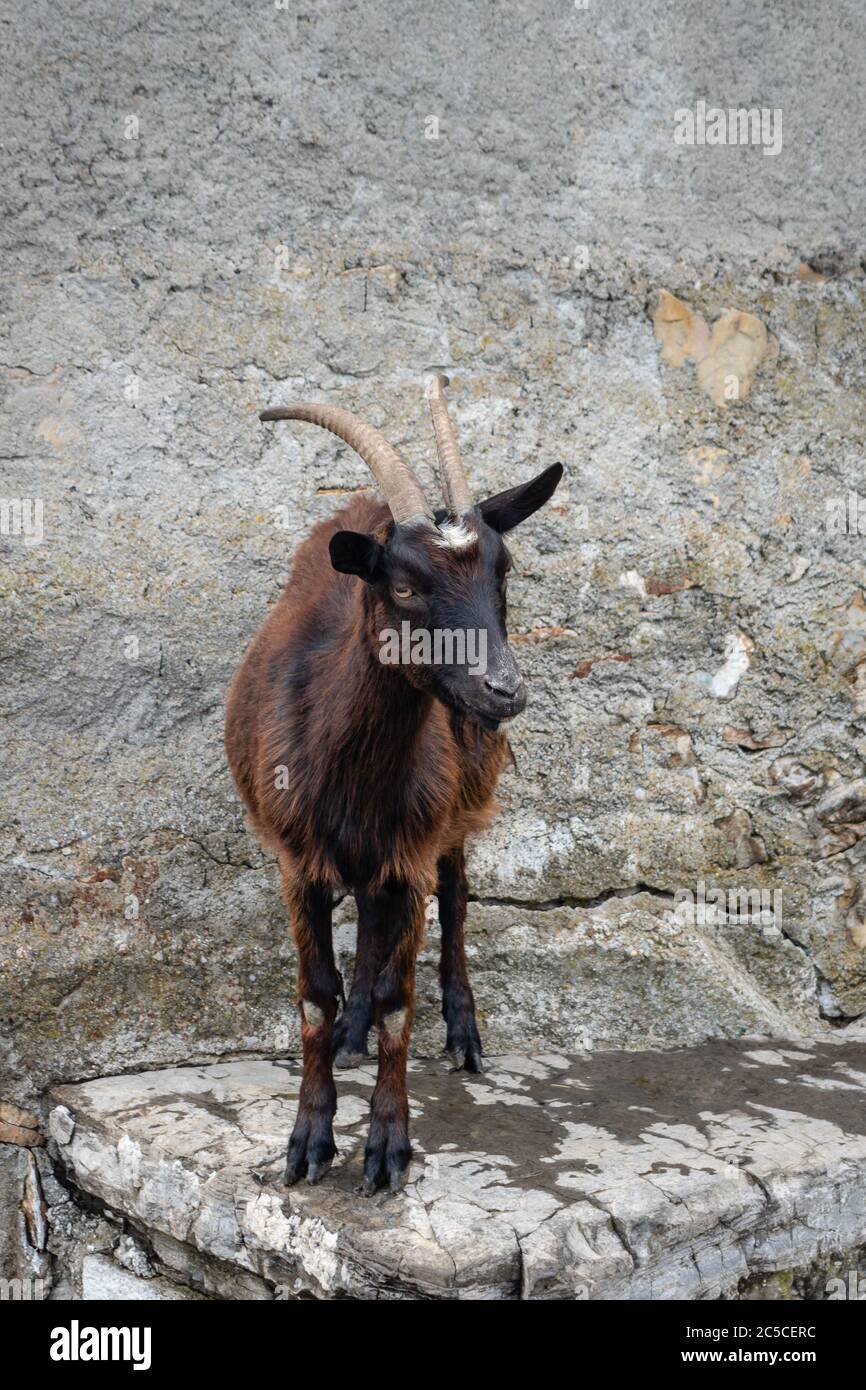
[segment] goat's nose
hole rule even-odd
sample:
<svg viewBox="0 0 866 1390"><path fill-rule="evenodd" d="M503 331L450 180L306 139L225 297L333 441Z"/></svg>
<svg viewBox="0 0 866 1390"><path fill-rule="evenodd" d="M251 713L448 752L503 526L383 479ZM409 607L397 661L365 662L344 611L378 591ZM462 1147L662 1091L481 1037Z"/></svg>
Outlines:
<svg viewBox="0 0 866 1390"><path fill-rule="evenodd" d="M485 677L485 685L495 694L511 698L517 693L521 685L521 678L519 672L515 670L502 670L488 672Z"/></svg>

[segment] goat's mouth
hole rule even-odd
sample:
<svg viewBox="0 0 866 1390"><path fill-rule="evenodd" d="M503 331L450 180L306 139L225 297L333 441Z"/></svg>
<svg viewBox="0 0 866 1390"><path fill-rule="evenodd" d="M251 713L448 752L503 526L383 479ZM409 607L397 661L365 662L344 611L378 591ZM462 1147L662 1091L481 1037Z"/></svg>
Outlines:
<svg viewBox="0 0 866 1390"><path fill-rule="evenodd" d="M473 704L459 697L452 696L449 702L459 713L485 730L491 732L497 732L501 724L521 713L525 706L525 694L521 691L512 698L484 706Z"/></svg>

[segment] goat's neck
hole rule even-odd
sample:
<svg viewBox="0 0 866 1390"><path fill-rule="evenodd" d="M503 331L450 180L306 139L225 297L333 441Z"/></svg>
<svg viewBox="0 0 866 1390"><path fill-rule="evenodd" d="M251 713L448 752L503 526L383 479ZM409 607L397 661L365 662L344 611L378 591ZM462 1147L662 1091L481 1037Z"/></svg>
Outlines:
<svg viewBox="0 0 866 1390"><path fill-rule="evenodd" d="M354 735L368 742L379 737L401 757L410 756L416 740L429 716L433 700L431 695L412 686L399 667L382 663L378 657L381 649L374 610L367 591L363 590L356 601L352 629L345 642L340 680L344 686L342 694L348 724Z"/></svg>

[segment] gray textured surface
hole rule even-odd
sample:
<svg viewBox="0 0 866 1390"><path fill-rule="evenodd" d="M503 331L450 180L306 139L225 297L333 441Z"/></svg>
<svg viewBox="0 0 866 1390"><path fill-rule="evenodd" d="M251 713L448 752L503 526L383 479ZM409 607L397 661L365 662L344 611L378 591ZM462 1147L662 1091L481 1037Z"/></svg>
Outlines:
<svg viewBox="0 0 866 1390"><path fill-rule="evenodd" d="M358 1195L373 1069L366 1068L342 1078L336 1123L339 1158L322 1184L286 1189L282 1182L285 1136L297 1106L298 1067L257 1061L141 1073L55 1089L49 1124L72 1182L127 1219L160 1250L159 1238L266 1281L283 1297L429 1298L622 1299L719 1298L746 1294L758 1279L789 1288L795 1276L839 1257L855 1269L866 1226L866 1046L854 1044L751 1040L662 1053L608 1053L590 1057L504 1055L493 1059L485 1077L465 1077L428 1062L411 1066L410 1088L415 1154L405 1192L368 1199Z"/></svg>
<svg viewBox="0 0 866 1390"><path fill-rule="evenodd" d="M144 1278L119 1266L106 1255L86 1255L82 1262L82 1301L196 1301L200 1296L191 1290L161 1277Z"/></svg>
<svg viewBox="0 0 866 1390"><path fill-rule="evenodd" d="M516 540L511 624L531 689L531 707L513 729L519 772L502 780L503 817L473 854L472 960L488 1046L651 1045L747 1031L808 1032L866 1011L862 883L864 735L856 672L866 653L862 539L826 536L824 502L862 483L864 326L863 52L858 5L728 4L723 19L698 3L640 5L317 4L305 10L218 3L4 7L1 312L3 495L44 497L45 541L0 537L3 746L1 1094L31 1102L49 1080L294 1046L293 965L274 875L246 833L221 754L221 707L232 669L282 581L297 539L367 475L355 456L311 429L262 430L255 410L297 396L324 397L372 416L431 478L432 451L420 386L426 368L448 368L470 475L481 493L561 459L568 487ZM720 411L696 387L693 372L662 366L647 308L662 284L713 320L727 304L757 313L780 343L779 357L741 404ZM674 111L699 99L783 109L783 153L674 146ZM782 893L782 935L747 926L685 930L667 917L670 895L703 879ZM750 667L727 700L707 688L736 633L753 643ZM441 1045L431 950L422 964L417 1049ZM751 751L725 738L729 728L776 745ZM352 933L345 907L339 936L348 960ZM807 260L830 278L797 278Z"/></svg>

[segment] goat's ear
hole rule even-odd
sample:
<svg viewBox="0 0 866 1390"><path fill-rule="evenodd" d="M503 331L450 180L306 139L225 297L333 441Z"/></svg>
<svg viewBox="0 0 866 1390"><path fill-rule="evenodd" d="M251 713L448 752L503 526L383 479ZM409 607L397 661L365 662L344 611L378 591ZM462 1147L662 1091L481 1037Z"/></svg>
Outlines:
<svg viewBox="0 0 866 1390"><path fill-rule="evenodd" d="M483 518L492 529L500 533L509 531L536 511L549 500L563 476L563 466L557 462L529 482L508 489L480 503L479 508Z"/></svg>
<svg viewBox="0 0 866 1390"><path fill-rule="evenodd" d="M356 575L369 582L376 578L380 572L383 553L383 548L372 536L352 531L342 530L335 533L330 539L329 546L330 557L333 568L340 572Z"/></svg>

